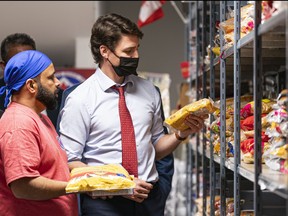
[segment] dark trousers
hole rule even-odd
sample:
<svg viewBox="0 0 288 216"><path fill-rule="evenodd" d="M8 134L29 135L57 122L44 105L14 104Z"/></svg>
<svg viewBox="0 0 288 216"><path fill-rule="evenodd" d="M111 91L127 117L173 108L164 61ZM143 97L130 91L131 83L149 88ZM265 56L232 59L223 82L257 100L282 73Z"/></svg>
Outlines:
<svg viewBox="0 0 288 216"><path fill-rule="evenodd" d="M80 200L82 215L85 216L163 216L165 207L166 199L167 198L163 193L161 189L157 183L156 183L146 199L142 203L138 203L128 199L124 198L121 196L115 196L111 199L108 198L104 200L100 198L96 199L93 199L89 196L85 194L80 194Z"/></svg>

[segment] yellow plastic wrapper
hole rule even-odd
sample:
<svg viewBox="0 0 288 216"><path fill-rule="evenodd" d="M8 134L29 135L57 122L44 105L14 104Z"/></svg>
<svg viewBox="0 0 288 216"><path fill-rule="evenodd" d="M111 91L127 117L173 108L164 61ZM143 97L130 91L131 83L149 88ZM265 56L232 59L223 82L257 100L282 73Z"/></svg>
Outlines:
<svg viewBox="0 0 288 216"><path fill-rule="evenodd" d="M213 105L213 101L210 99L205 98L191 103L185 106L176 112L166 119L165 119L164 123L172 127L177 130L183 130L188 129L188 127L184 122L185 118L190 114L201 115L210 114L214 112L216 108Z"/></svg>
<svg viewBox="0 0 288 216"><path fill-rule="evenodd" d="M71 172L71 177L66 188L66 193L92 192L92 195L98 196L113 195L124 195L133 194L133 189L137 185L133 182L134 176L129 175L129 174L125 168L118 164L106 164L108 165L90 166L78 168L74 168Z"/></svg>
<svg viewBox="0 0 288 216"><path fill-rule="evenodd" d="M287 159L288 157L288 144L286 144L280 147L275 149L276 150L271 151L271 153L270 154L278 157L283 159Z"/></svg>
<svg viewBox="0 0 288 216"><path fill-rule="evenodd" d="M220 47L213 47L212 50L213 53L217 56L221 55L220 54Z"/></svg>

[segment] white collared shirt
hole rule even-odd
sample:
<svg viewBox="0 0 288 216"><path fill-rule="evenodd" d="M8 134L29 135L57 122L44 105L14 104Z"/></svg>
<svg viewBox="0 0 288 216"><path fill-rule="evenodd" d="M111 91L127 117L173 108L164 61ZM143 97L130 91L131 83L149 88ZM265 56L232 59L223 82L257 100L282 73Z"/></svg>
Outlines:
<svg viewBox="0 0 288 216"><path fill-rule="evenodd" d="M121 133L118 106L119 96L117 90L111 89L116 83L103 73L98 67L96 72L79 86L67 97L64 107L60 113L61 120L60 125L60 139L66 150L69 161L81 160L85 163L92 166L112 163L121 164L122 160ZM161 101L160 96L153 84L149 81L134 75L131 75L125 78L125 97L126 103L131 115L135 132L138 161L138 170L139 178L146 181L154 181L158 179L158 174L155 165L155 150L153 146L164 135L160 107Z"/></svg>

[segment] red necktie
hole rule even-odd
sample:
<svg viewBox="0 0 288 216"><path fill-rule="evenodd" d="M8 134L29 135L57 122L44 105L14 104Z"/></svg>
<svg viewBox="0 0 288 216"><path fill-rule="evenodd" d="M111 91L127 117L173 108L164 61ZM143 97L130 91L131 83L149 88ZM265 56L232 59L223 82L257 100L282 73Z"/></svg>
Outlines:
<svg viewBox="0 0 288 216"><path fill-rule="evenodd" d="M135 137L134 128L131 116L129 111L127 108L125 100L124 92L124 88L125 87L122 86L118 87L114 87L119 93L119 111L121 127L122 149L122 165L129 173L130 174L136 176L134 177L138 177L138 166L137 157L136 144Z"/></svg>

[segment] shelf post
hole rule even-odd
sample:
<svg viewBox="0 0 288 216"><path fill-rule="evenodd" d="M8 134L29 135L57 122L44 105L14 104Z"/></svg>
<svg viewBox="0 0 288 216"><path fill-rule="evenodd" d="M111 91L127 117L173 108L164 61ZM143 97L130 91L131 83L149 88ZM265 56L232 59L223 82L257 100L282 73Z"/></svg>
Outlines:
<svg viewBox="0 0 288 216"><path fill-rule="evenodd" d="M207 97L207 83L206 85L207 79L207 72L204 70L205 66L205 61L207 41L206 33L207 25L206 16L207 18L207 5L206 1L202 1L202 59L201 70L203 74L202 79L202 97L205 98ZM203 188L202 192L203 196L203 216L206 216L207 206L207 191L208 175L207 168L206 163L207 165L206 152L206 127L204 127L202 131L202 137L203 135L202 144L202 176Z"/></svg>
<svg viewBox="0 0 288 216"><path fill-rule="evenodd" d="M254 208L255 216L262 216L262 195L260 187L258 183L260 175L262 171L262 154L261 141L262 143L261 135L262 129L261 124L262 102L262 49L261 51L262 45L262 36L258 33L261 22L261 1L255 1L254 28L254 38L253 47L254 45L253 54L253 91L254 107L255 105L254 112L254 131L255 129L254 138L254 168L255 172L254 179Z"/></svg>
<svg viewBox="0 0 288 216"><path fill-rule="evenodd" d="M220 42L221 40L220 52L222 57L220 59L220 146L221 150L220 169L220 198L221 206L220 208L221 216L225 216L226 214L226 170L225 166L226 156L226 61L223 57L225 41L224 37L224 33L221 29L220 32ZM226 6L227 2L225 1L221 1L220 4L220 22L224 22L226 19Z"/></svg>
<svg viewBox="0 0 288 216"><path fill-rule="evenodd" d="M285 13L286 21L286 29L285 27L286 33L286 45L285 43L286 47L285 45L286 49L286 84L285 88L288 89L288 10L287 8ZM286 200L286 216L288 216L288 197ZM288 143L288 137L286 137L286 143ZM288 113L288 105L286 108L286 109ZM285 160L288 160L288 156L287 159Z"/></svg>
<svg viewBox="0 0 288 216"><path fill-rule="evenodd" d="M200 32L200 26L199 28L200 20L199 7L199 3L197 0L196 5L196 79L195 77L196 82L195 86L196 92L196 100L199 100L199 80L200 62L200 36L199 38ZM200 190L200 186L199 188L200 182L200 159L199 148L200 140L199 133L196 133L196 159L195 157L196 162L195 167L196 165L196 197L199 198Z"/></svg>
<svg viewBox="0 0 288 216"><path fill-rule="evenodd" d="M213 46L212 47L214 36L215 38L215 22L216 18L214 13L216 9L215 6L215 1L210 1L210 97L214 102L215 98L215 73L214 60L215 56L212 50ZM210 130L210 159L209 163L210 167L210 216L214 216L215 214L215 194L216 184L215 186L216 180L214 156L213 148L214 150L213 139L213 132L214 131ZM213 115L210 115L210 126L214 120L214 119Z"/></svg>
<svg viewBox="0 0 288 216"><path fill-rule="evenodd" d="M190 216L192 211L192 202L195 203L192 197L193 193L193 177L192 179L193 174L192 169L193 171L193 152L192 147L190 144L186 145L187 150L186 161L186 172L187 176L186 181L187 186L186 197L187 202L186 215ZM192 61L192 42L190 37L192 26L192 4L190 1L188 4L188 11L189 9L188 18L188 22L185 23L186 37L186 41L190 42L189 43L187 47L187 53L185 53L188 59L189 63L189 65ZM192 70L189 66L190 76L192 76ZM190 88L191 90L191 85Z"/></svg>
<svg viewBox="0 0 288 216"><path fill-rule="evenodd" d="M240 38L241 21L240 19L241 15L240 8L240 1L234 1L234 184L234 215L240 215L240 176L238 172L238 168L240 164L240 110L241 97L240 99L241 91L241 73L240 64L241 66L240 59L240 49L237 48L237 44Z"/></svg>
<svg viewBox="0 0 288 216"><path fill-rule="evenodd" d="M284 88L288 89L288 10L287 8L285 12L286 22L286 29L285 27L286 31L286 87ZM288 198L287 200L287 209L288 207ZM287 216L288 216L288 209L287 211ZM287 110L288 112L288 108L287 106ZM288 158L287 159L288 161Z"/></svg>

